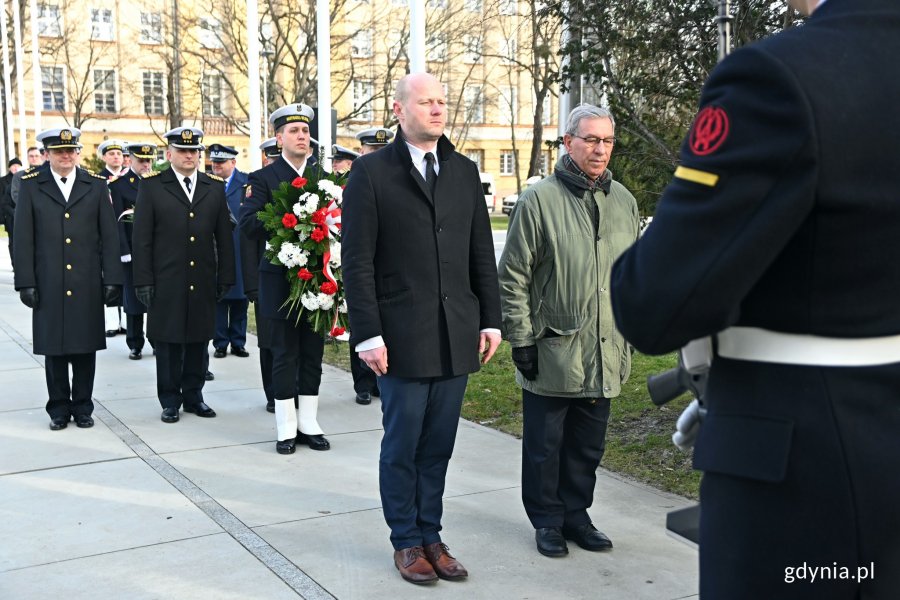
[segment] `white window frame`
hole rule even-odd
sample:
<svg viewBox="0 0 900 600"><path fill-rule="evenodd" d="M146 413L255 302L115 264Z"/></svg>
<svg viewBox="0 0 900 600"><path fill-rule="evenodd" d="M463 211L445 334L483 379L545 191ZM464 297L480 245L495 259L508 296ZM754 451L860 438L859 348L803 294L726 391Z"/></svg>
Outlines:
<svg viewBox="0 0 900 600"><path fill-rule="evenodd" d="M463 91L463 100L465 108L466 122L472 124L480 124L485 122L485 111L484 88L480 85L466 85Z"/></svg>
<svg viewBox="0 0 900 600"><path fill-rule="evenodd" d="M163 40L162 19L162 14L159 12L140 12L140 23L141 29L139 39L139 43L144 44L162 44Z"/></svg>
<svg viewBox="0 0 900 600"><path fill-rule="evenodd" d="M499 48L503 63L508 64L513 64L517 57L517 38L514 33L509 37L505 37L501 38Z"/></svg>
<svg viewBox="0 0 900 600"><path fill-rule="evenodd" d="M164 73L162 71L144 70L142 73L142 106L146 114L158 116L164 115L166 110L166 85ZM159 100L160 108L158 112L152 110L148 110L148 97L152 102L155 98L148 95L147 86L147 75L151 76L150 86L155 86L157 82L153 80L158 78L159 90ZM151 92L154 90L151 87Z"/></svg>
<svg viewBox="0 0 900 600"><path fill-rule="evenodd" d="M464 152L465 156L476 164L480 172L484 171L484 149L469 149Z"/></svg>
<svg viewBox="0 0 900 600"><path fill-rule="evenodd" d="M499 15L514 16L518 14L517 9L517 0L499 0Z"/></svg>
<svg viewBox="0 0 900 600"><path fill-rule="evenodd" d="M118 112L117 80L117 75L114 68L96 68L92 70L94 86L94 113L112 114ZM102 81L98 83L97 74L102 71L111 74L108 77L104 76ZM112 107L109 111L107 102L111 96L112 102ZM98 96L102 96L102 100L98 104Z"/></svg>
<svg viewBox="0 0 900 600"><path fill-rule="evenodd" d="M107 8L91 8L91 39L98 41L115 41L113 10Z"/></svg>
<svg viewBox="0 0 900 600"><path fill-rule="evenodd" d="M428 8L437 9L443 9L447 8L448 4L447 0L427 0L427 4Z"/></svg>
<svg viewBox="0 0 900 600"><path fill-rule="evenodd" d="M502 86L498 88L498 120L501 124L508 125L518 124L518 89L514 86Z"/></svg>
<svg viewBox="0 0 900 600"><path fill-rule="evenodd" d="M224 79L221 73L213 72L205 72L202 77L202 106L201 108L203 117L221 117L225 115L224 106L225 102ZM215 85L211 84L215 81Z"/></svg>
<svg viewBox="0 0 900 600"><path fill-rule="evenodd" d="M66 108L66 70L64 66L58 65L41 65L41 74L42 110L47 111L56 111L65 112ZM47 83L48 79L52 79L48 90ZM60 88L56 89L55 83L59 83ZM46 73L52 73L52 75L48 78ZM58 71L59 77L55 77Z"/></svg>
<svg viewBox="0 0 900 600"><path fill-rule="evenodd" d="M374 33L371 28L365 28L357 31L351 38L351 56L355 58L370 58L373 54L373 43Z"/></svg>
<svg viewBox="0 0 900 600"><path fill-rule="evenodd" d="M501 176L510 176L514 175L515 165L515 152L512 150L502 150L500 153L500 163L499 172Z"/></svg>
<svg viewBox="0 0 900 600"><path fill-rule="evenodd" d="M426 41L426 61L431 62L446 62L448 54L448 46L447 37L444 32L437 32L427 36Z"/></svg>
<svg viewBox="0 0 900 600"><path fill-rule="evenodd" d="M38 12L37 21L38 35L42 37L61 37L62 29L60 7L56 4L42 3L38 5Z"/></svg>
<svg viewBox="0 0 900 600"><path fill-rule="evenodd" d="M464 7L469 12L478 13L482 13L483 9L483 0L465 0Z"/></svg>
<svg viewBox="0 0 900 600"><path fill-rule="evenodd" d="M220 36L222 27L220 21L214 17L210 16L204 16L199 19L200 37L199 41L201 46L206 49L215 50L223 49L224 46Z"/></svg>
<svg viewBox="0 0 900 600"><path fill-rule="evenodd" d="M397 29L390 29L386 41L388 46L387 50L389 59L394 60L399 58L402 48L403 32Z"/></svg>
<svg viewBox="0 0 900 600"><path fill-rule="evenodd" d="M374 82L370 79L354 79L352 83L354 120L368 121L372 121L374 117L373 96L374 98Z"/></svg>
<svg viewBox="0 0 900 600"><path fill-rule="evenodd" d="M482 62L483 58L483 37L479 34L466 34L463 38L464 50L463 61L470 64L477 64Z"/></svg>

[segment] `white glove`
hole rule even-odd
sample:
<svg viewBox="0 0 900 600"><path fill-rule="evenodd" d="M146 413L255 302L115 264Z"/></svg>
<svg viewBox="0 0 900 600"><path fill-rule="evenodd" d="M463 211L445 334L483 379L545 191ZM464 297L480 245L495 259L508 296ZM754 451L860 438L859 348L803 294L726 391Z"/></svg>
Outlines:
<svg viewBox="0 0 900 600"><path fill-rule="evenodd" d="M676 423L676 431L672 437L673 443L681 450L686 451L694 445L700 429L703 409L702 410L698 400L694 399L681 414Z"/></svg>
<svg viewBox="0 0 900 600"><path fill-rule="evenodd" d="M122 263L126 263L131 262L132 258L130 254L126 254L128 255L122 255L121 257L121 261Z"/></svg>

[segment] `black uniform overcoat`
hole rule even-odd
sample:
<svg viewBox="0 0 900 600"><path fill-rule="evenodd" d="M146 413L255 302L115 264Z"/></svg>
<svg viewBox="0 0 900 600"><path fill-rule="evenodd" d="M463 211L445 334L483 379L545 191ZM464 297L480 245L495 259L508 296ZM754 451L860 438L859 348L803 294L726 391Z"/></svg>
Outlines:
<svg viewBox="0 0 900 600"><path fill-rule="evenodd" d="M129 171L125 175L109 182L109 188L115 213L118 221L118 228L120 247L119 251L122 256L131 255L133 231L133 222L128 219L122 218L122 214L125 210L134 209L141 177L133 172ZM138 301L134 291L133 280L133 263L123 263L123 272L125 276L122 298L125 313L133 315L146 313L146 307Z"/></svg>
<svg viewBox="0 0 900 600"><path fill-rule="evenodd" d="M136 202L132 247L134 287L153 285L156 296L149 310L148 338L169 343L196 343L211 340L215 329L216 284L233 285L235 281L235 257L231 234L232 229L222 180L198 171L193 200L189 201L173 169L142 178Z"/></svg>
<svg viewBox="0 0 900 600"><path fill-rule="evenodd" d="M38 169L22 178L15 215L16 233L14 240L15 270L15 289L36 287L39 297L39 305L33 312L33 341L35 354L52 356L89 353L105 348L103 285L122 285L122 277L115 218L105 180L78 168L74 172L75 179L68 203L49 169Z"/></svg>
<svg viewBox="0 0 900 600"><path fill-rule="evenodd" d="M689 341L735 326L826 338L881 338L900 335L900 173L897 150L900 122L896 117L900 88L896 60L900 55L900 4L893 0L827 0L805 24L734 52L715 69L701 96L701 108L681 152L682 161L643 238L617 261L612 278L613 307L620 330L640 351L667 353ZM774 361L780 344L769 344L767 360L714 358L707 387L707 411L694 452L694 466L705 473L701 489L700 564L701 598L894 598L900 587L900 362L856 367ZM829 568L826 576L789 583L790 570L803 566ZM857 568L874 565L874 577L858 577ZM817 339L805 338L808 356Z"/></svg>

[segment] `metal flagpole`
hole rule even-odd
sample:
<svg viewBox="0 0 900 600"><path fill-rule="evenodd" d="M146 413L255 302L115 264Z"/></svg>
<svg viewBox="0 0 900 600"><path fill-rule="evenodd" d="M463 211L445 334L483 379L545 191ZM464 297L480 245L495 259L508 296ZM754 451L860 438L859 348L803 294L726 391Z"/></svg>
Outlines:
<svg viewBox="0 0 900 600"><path fill-rule="evenodd" d="M318 113L317 115L319 148L322 153L322 168L331 171L331 161L329 157L332 143L331 100L330 37L330 4L328 0L316 0L317 70L317 79L318 83L317 96Z"/></svg>
<svg viewBox="0 0 900 600"><path fill-rule="evenodd" d="M250 162L252 171L262 168L262 157L259 148L261 141L261 126L265 127L260 118L260 80L259 65L260 57L258 0L247 0L247 29L248 43L247 58L248 62L249 104Z"/></svg>
<svg viewBox="0 0 900 600"><path fill-rule="evenodd" d="M426 71L425 27L425 0L409 0L410 18L410 47L409 49L410 73L418 73Z"/></svg>
<svg viewBox="0 0 900 600"><path fill-rule="evenodd" d="M565 134L566 121L571 108L570 105L571 98L569 90L564 92L560 91L558 99L558 134L560 140ZM562 34L561 44L564 48L570 41L570 32L568 23L564 21L562 27ZM565 68L569 66L570 62L568 55L564 54L561 59L560 72L564 72ZM565 0L562 5L562 13L568 17L569 3ZM565 146L561 143L558 150L559 157L567 153Z"/></svg>
<svg viewBox="0 0 900 600"><path fill-rule="evenodd" d="M730 10L731 0L719 0L717 21L719 37L718 38L718 61L722 60L731 52L731 23L733 19Z"/></svg>
<svg viewBox="0 0 900 600"><path fill-rule="evenodd" d="M19 3L14 1L12 4L13 10L14 40L18 107L18 122L20 134L20 151L24 154L28 146L28 142L25 118L25 97L23 81L23 56L21 22L19 8Z"/></svg>
<svg viewBox="0 0 900 600"><path fill-rule="evenodd" d="M35 133L42 131L41 120L42 98L40 60L38 41L38 33L37 29L38 13L37 0L30 0L31 35L32 72L34 119L33 124Z"/></svg>
<svg viewBox="0 0 900 600"><path fill-rule="evenodd" d="M14 132L10 70L11 66L10 61L8 41L8 20L5 8L0 11L0 43L2 43L2 60L5 112L5 127L0 144L3 149L2 160L5 164L7 155L11 158L15 155L14 136Z"/></svg>

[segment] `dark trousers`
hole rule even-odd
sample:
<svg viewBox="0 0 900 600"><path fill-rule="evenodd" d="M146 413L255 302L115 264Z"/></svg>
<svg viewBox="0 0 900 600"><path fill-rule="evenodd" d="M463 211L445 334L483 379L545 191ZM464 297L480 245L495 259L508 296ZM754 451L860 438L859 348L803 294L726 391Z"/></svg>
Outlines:
<svg viewBox="0 0 900 600"><path fill-rule="evenodd" d="M374 372L370 369L360 360L357 352L351 346L349 351L351 372L354 384L354 390L358 393L363 393L367 392L377 396L378 392L377 378Z"/></svg>
<svg viewBox="0 0 900 600"><path fill-rule="evenodd" d="M522 499L527 514L534 528L586 525L592 522L586 510L592 505L597 469L605 449L605 441L610 409L610 399L563 398L539 395L523 389Z"/></svg>
<svg viewBox="0 0 900 600"><path fill-rule="evenodd" d="M179 408L183 406L195 406L203 401L202 390L208 363L207 342L185 344L162 342L155 342L158 397L162 408Z"/></svg>
<svg viewBox="0 0 900 600"><path fill-rule="evenodd" d="M126 343L129 349L141 351L145 343L144 324L144 314L126 314Z"/></svg>
<svg viewBox="0 0 900 600"><path fill-rule="evenodd" d="M290 321L277 320L273 322L272 350L273 358L272 378L274 397L280 400L293 398L297 395L318 395L322 372L322 361L324 350L324 339L312 330L306 319L302 317L299 324L295 325Z"/></svg>
<svg viewBox="0 0 900 600"><path fill-rule="evenodd" d="M225 350L230 345L234 348L245 348L249 301L244 299L236 300L221 300L216 303L216 319L215 334L212 345L217 349Z"/></svg>
<svg viewBox="0 0 900 600"><path fill-rule="evenodd" d="M45 372L49 398L45 409L51 418L85 415L90 416L94 408L92 398L96 361L96 352L90 353L52 356L45 356ZM70 363L72 367L71 387L69 377L69 367Z"/></svg>
<svg viewBox="0 0 900 600"><path fill-rule="evenodd" d="M384 431L379 464L379 485L385 520L391 530L390 539L395 549L440 542L442 501L448 464L454 447L461 407L468 375L452 377L413 379L385 376L379 378Z"/></svg>
<svg viewBox="0 0 900 600"><path fill-rule="evenodd" d="M272 350L267 348L259 348L259 357L261 373L262 383L264 391L267 401L271 401L275 399L272 374L273 364L273 357Z"/></svg>
<svg viewBox="0 0 900 600"><path fill-rule="evenodd" d="M8 221L4 224L7 232L8 242L8 248L10 257L11 265L14 265L14 246L13 242L14 228L14 220L10 217Z"/></svg>

